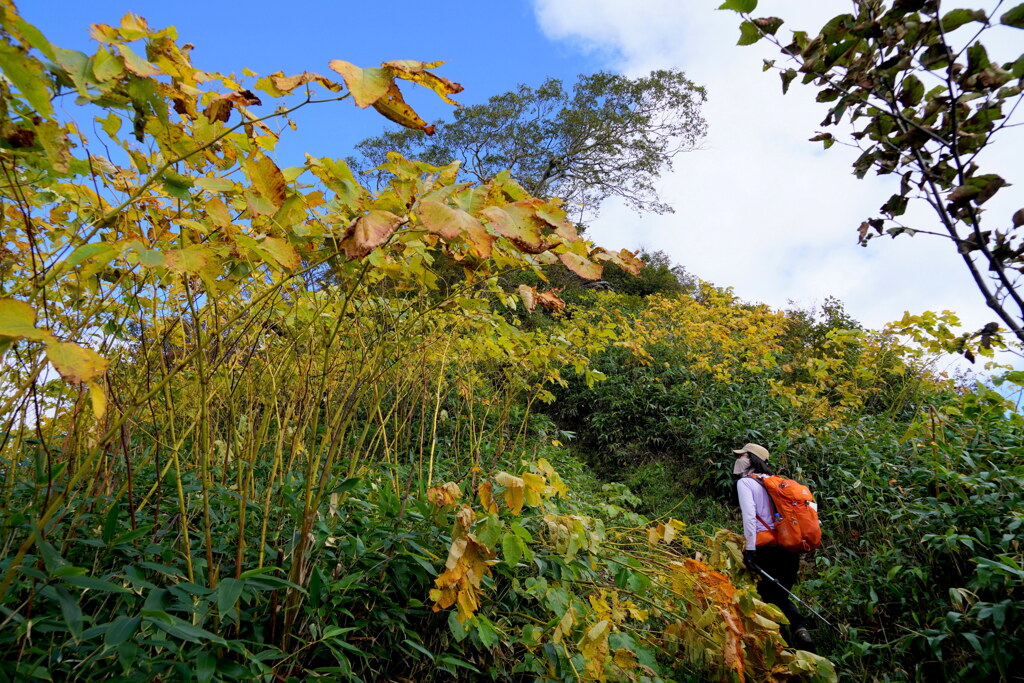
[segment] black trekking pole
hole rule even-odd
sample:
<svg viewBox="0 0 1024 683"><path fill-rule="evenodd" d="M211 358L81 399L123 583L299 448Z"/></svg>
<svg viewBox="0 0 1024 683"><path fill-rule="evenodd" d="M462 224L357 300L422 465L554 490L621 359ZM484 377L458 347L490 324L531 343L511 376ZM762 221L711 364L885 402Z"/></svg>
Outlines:
<svg viewBox="0 0 1024 683"><path fill-rule="evenodd" d="M781 583L766 572L757 565L752 563L750 567L767 579L771 581L783 591L791 598L809 611L822 622L830 627L834 630L841 636L845 637L844 632L827 620L816 611L782 585Z"/></svg>

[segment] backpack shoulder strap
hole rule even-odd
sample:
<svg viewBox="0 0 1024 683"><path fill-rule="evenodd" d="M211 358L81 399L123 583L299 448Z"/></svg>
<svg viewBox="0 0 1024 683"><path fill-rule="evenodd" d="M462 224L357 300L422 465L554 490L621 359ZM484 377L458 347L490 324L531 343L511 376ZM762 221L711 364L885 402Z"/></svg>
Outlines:
<svg viewBox="0 0 1024 683"><path fill-rule="evenodd" d="M779 514L773 497L771 496L770 491L764 482L763 477L753 474L746 475L758 482L763 488L768 495L769 502L774 515ZM758 516L763 525L769 528L773 528L766 523Z"/></svg>

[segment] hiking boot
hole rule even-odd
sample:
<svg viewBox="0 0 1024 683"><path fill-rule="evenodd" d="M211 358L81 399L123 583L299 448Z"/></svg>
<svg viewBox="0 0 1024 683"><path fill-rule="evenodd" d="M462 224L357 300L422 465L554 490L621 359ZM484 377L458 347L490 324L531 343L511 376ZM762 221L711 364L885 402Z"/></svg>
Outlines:
<svg viewBox="0 0 1024 683"><path fill-rule="evenodd" d="M813 647L813 640L805 627L801 627L793 630L793 635L794 645L800 649L809 650Z"/></svg>

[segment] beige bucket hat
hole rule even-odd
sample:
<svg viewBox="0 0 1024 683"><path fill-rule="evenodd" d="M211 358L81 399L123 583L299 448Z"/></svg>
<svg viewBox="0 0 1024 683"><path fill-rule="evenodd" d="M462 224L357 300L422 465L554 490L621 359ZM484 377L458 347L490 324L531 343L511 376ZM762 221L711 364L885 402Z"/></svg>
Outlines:
<svg viewBox="0 0 1024 683"><path fill-rule="evenodd" d="M768 450L762 446L752 443L748 443L741 448L742 449L732 451L734 454L741 455L748 453L751 453L757 456L763 460L768 460L770 456Z"/></svg>
<svg viewBox="0 0 1024 683"><path fill-rule="evenodd" d="M757 444L747 443L742 449L734 450L733 453L739 456L734 464L733 474L744 476L749 472L752 466L749 458L745 457L748 453L755 455L763 460L768 460L769 454L767 449Z"/></svg>

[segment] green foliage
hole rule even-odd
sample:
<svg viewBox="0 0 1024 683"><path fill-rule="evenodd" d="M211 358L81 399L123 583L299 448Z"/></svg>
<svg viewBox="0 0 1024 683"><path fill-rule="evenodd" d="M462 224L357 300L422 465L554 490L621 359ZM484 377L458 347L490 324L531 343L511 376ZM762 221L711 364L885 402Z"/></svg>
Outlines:
<svg viewBox="0 0 1024 683"><path fill-rule="evenodd" d="M898 343L892 332L932 345L930 353L952 350L951 343L970 343L947 332L945 315L909 316L883 335L862 330L837 300L827 300L820 311L790 311L776 319L761 317L744 303L705 292L702 300L600 296L574 311L568 327L595 315L617 319L617 345L598 354L593 365L609 379L588 388L571 379L550 409L578 434L581 447L603 476L626 482L639 498L638 509L651 516L669 514L695 523L706 520L728 527L732 509L731 449L747 441L761 442L772 451L771 464L810 486L818 501L826 542L807 562L798 594L844 628L844 638L818 628L819 651L835 659L844 678L876 681L883 671L891 680L1009 680L1022 652L1024 596L1015 580L1024 564L1024 472L1021 465L1024 421L1004 396L987 387L956 387L929 374L923 349ZM1020 390L1020 373L1009 372L1001 391ZM743 348L757 329L770 331L752 343L762 354ZM756 358L756 366L744 367L744 358Z"/></svg>
<svg viewBox="0 0 1024 683"><path fill-rule="evenodd" d="M662 251L649 252L642 249L636 255L645 265L637 277L619 269L608 269L602 279L608 283L613 291L621 294L637 296L648 296L656 294L692 294L696 292L697 286L696 278L681 265L673 264L668 254Z"/></svg>
<svg viewBox="0 0 1024 683"><path fill-rule="evenodd" d="M459 109L451 122L438 121L432 138L412 131L389 132L358 144L363 158L349 161L365 171L384 163L387 153L394 151L431 163L445 165L457 160L467 179L483 180L506 170L534 196L560 198L566 203L583 205L587 214L594 215L605 198L619 196L635 209L663 213L672 209L657 197L653 184L663 170L671 169L671 159L680 152L695 149L707 127L699 111L706 95L679 71L660 70L636 79L603 72L581 77L569 92L558 79L549 79L536 89L522 84L515 90L490 98L487 103Z"/></svg>

